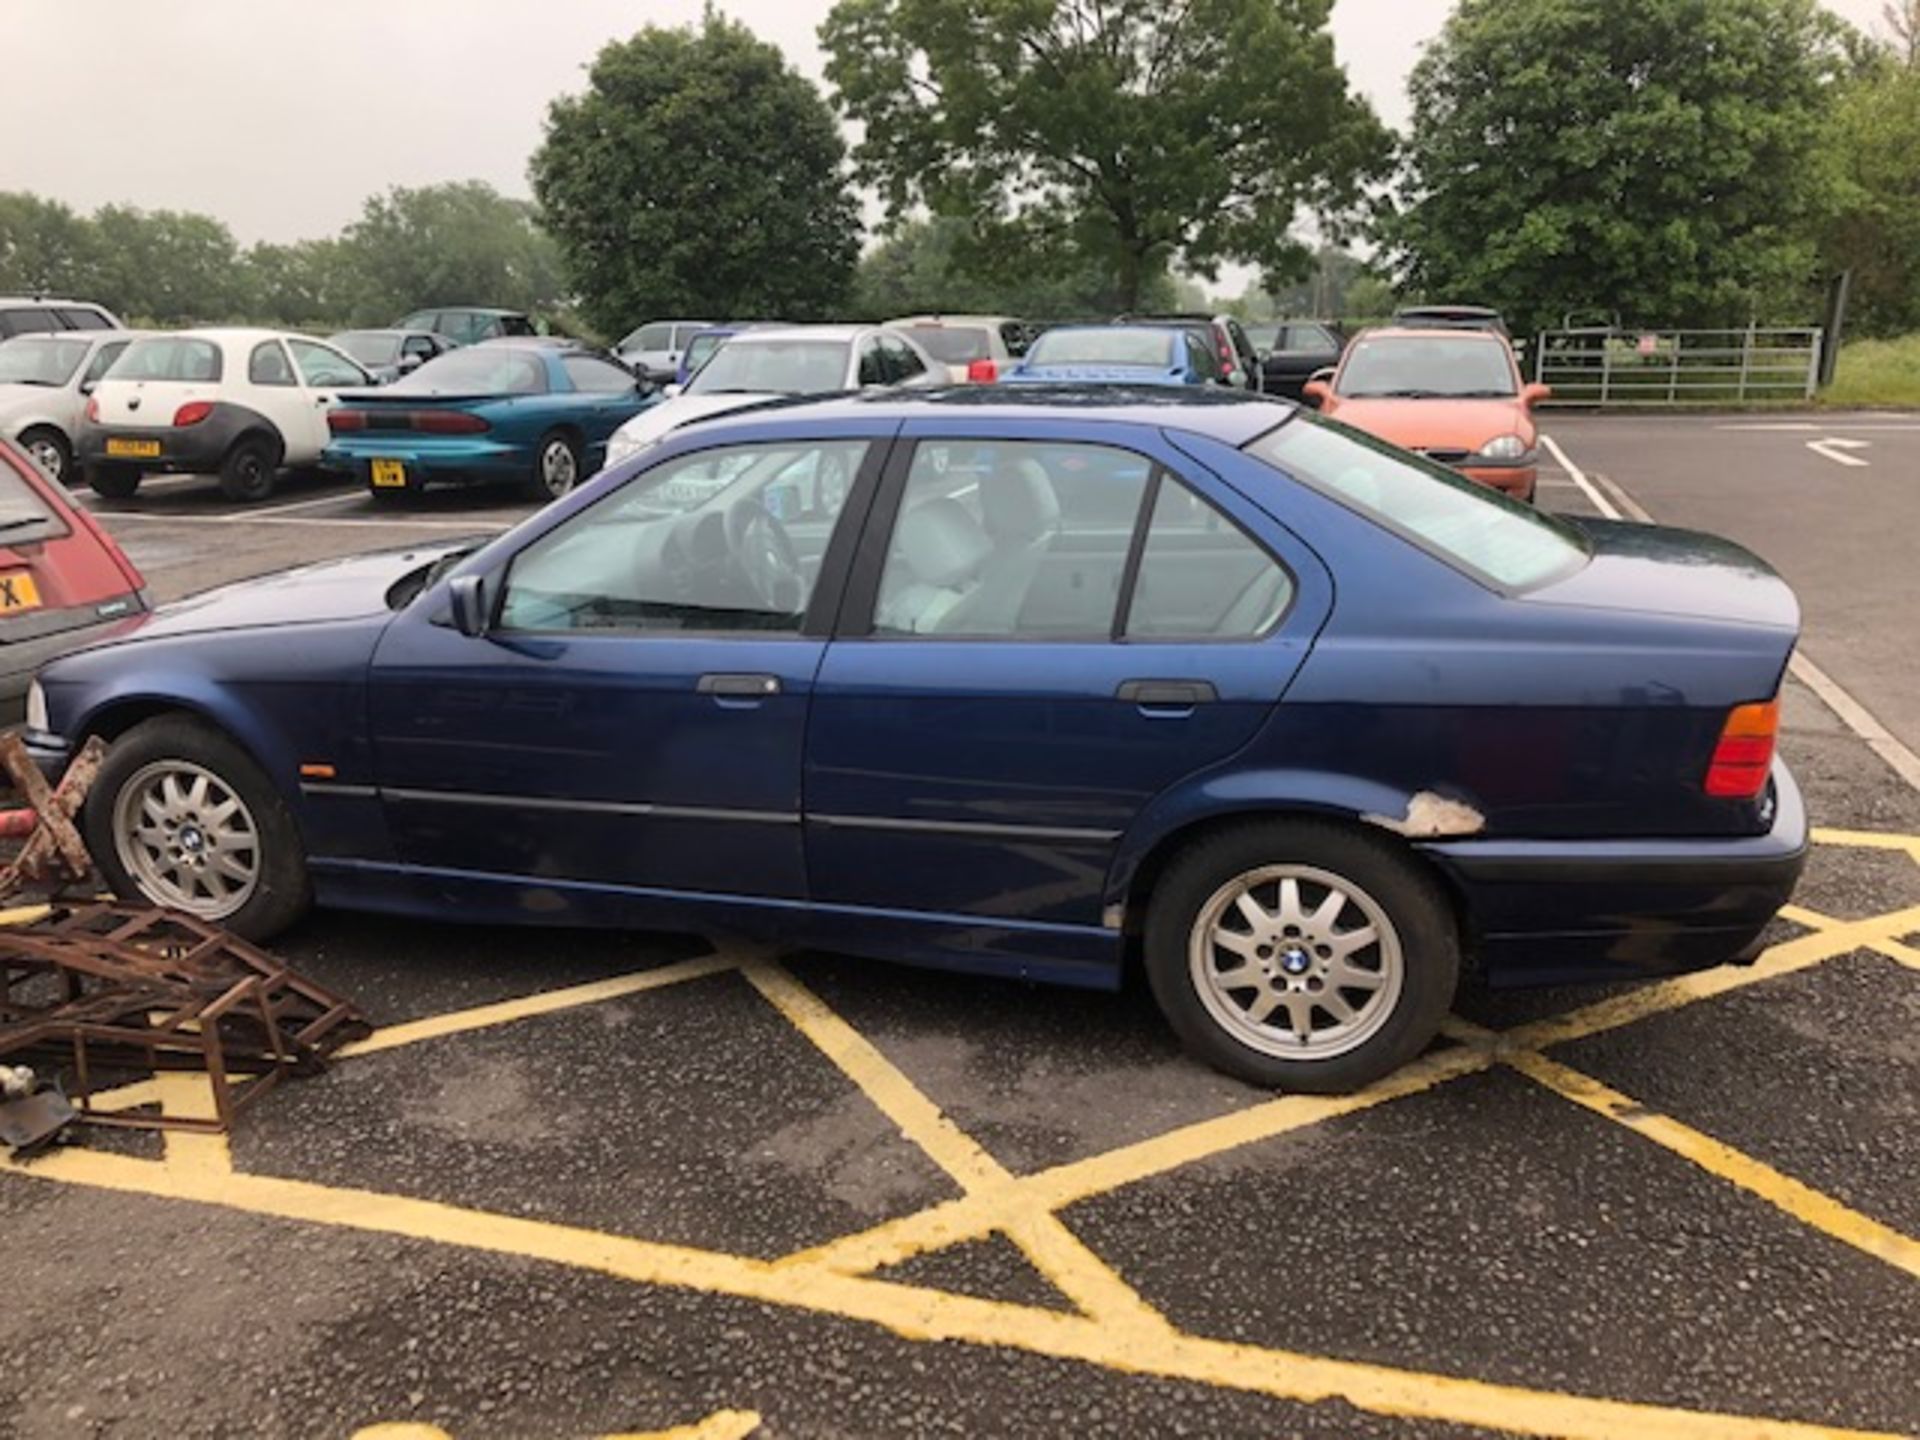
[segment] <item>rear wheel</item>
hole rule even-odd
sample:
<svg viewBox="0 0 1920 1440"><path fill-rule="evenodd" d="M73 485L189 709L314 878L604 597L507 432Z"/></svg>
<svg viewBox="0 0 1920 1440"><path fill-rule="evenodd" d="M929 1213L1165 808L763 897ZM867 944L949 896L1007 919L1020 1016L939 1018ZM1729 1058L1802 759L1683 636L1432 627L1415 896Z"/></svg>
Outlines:
<svg viewBox="0 0 1920 1440"><path fill-rule="evenodd" d="M1173 863L1154 891L1145 938L1146 969L1156 998L1170 1024L1190 1050L1219 1069L1255 1084L1311 1093L1343 1093L1368 1085L1413 1058L1431 1041L1452 1000L1459 970L1459 940L1450 907L1436 883L1388 843L1339 826L1313 821L1278 821L1237 827L1204 838Z"/></svg>
<svg viewBox="0 0 1920 1440"><path fill-rule="evenodd" d="M239 441L230 449L222 462L219 474L219 484L224 495L233 500L252 503L266 499L271 495L275 486L278 455L273 447L263 439L252 438Z"/></svg>
<svg viewBox="0 0 1920 1440"><path fill-rule="evenodd" d="M579 444L564 432L553 431L542 437L536 449L533 471L528 484L528 491L532 498L544 501L558 499L571 491L581 478L582 461Z"/></svg>
<svg viewBox="0 0 1920 1440"><path fill-rule="evenodd" d="M192 717L175 714L144 721L119 738L110 749L86 803L83 821L88 845L97 866L117 895L179 910L225 926L248 939L265 940L298 919L311 904L304 850L287 805L259 766L227 736Z"/></svg>
<svg viewBox="0 0 1920 1440"><path fill-rule="evenodd" d="M43 426L28 429L19 438L20 446L51 475L63 485L70 484L73 463L70 445L62 433L52 428Z"/></svg>
<svg viewBox="0 0 1920 1440"><path fill-rule="evenodd" d="M85 478L88 485L95 493L107 498L128 498L136 494L142 479L142 473L137 467L121 464L102 463L85 466Z"/></svg>

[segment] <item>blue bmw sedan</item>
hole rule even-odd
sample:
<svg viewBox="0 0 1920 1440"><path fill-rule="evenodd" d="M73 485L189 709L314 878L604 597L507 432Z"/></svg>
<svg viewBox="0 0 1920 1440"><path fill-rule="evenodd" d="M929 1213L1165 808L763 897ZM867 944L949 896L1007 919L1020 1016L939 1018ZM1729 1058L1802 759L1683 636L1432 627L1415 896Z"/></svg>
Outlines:
<svg viewBox="0 0 1920 1440"><path fill-rule="evenodd" d="M347 393L326 416L332 439L320 458L324 468L357 476L379 501L399 500L441 482L513 482L533 499L549 502L601 468L612 432L661 397L650 384L606 358L582 348L526 339L493 341L443 354L380 390Z"/></svg>
<svg viewBox="0 0 1920 1440"><path fill-rule="evenodd" d="M382 552L231 586L159 610L124 637L50 664L31 696L30 742L50 770L92 733L113 741L83 818L91 850L115 889L269 937L317 903L471 922L706 928L885 959L1108 988L1136 955L1170 1024L1198 1056L1252 1082L1314 1092L1359 1087L1416 1055L1433 1036L1466 970L1498 983L1617 979L1747 960L1802 867L1808 827L1795 782L1774 755L1778 691L1800 620L1787 585L1750 553L1705 534L1540 515L1393 447L1289 405L1212 390L973 388L781 404L689 426L486 545Z"/></svg>
<svg viewBox="0 0 1920 1440"><path fill-rule="evenodd" d="M1190 326L1133 324L1105 326L1061 326L1047 330L1035 340L1024 357L999 377L1002 384L1028 385L1098 384L1136 386L1197 386L1222 383L1218 364Z"/></svg>

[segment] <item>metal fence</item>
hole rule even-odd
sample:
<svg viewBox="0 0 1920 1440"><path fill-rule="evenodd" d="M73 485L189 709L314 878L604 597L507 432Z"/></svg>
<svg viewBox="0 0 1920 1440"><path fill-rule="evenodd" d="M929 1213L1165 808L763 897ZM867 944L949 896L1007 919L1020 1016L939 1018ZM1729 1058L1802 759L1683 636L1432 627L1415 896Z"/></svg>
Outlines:
<svg viewBox="0 0 1920 1440"><path fill-rule="evenodd" d="M1650 406L1719 405L1811 399L1817 386L1823 338L1822 329L1749 328L1742 330L1628 331L1610 328L1570 329L1542 332L1532 355L1536 380L1554 388L1553 403L1607 406Z"/></svg>

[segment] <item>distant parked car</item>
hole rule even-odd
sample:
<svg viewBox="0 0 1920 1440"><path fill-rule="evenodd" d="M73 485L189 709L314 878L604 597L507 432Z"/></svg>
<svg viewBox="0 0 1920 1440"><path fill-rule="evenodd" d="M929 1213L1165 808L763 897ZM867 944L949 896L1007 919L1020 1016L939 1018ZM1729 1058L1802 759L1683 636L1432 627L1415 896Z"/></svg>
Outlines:
<svg viewBox="0 0 1920 1440"><path fill-rule="evenodd" d="M683 353L694 336L700 331L714 327L718 322L707 320L659 320L641 325L617 342L612 349L624 364L657 383L672 382L678 372Z"/></svg>
<svg viewBox="0 0 1920 1440"><path fill-rule="evenodd" d="M11 439L65 485L75 480L74 447L89 393L139 332L116 329L27 334L0 343L0 438Z"/></svg>
<svg viewBox="0 0 1920 1440"><path fill-rule="evenodd" d="M1024 351L1027 344L1025 322L1002 316L922 315L889 321L888 326L909 336L937 360L948 366L950 378L956 383L990 383L1000 378Z"/></svg>
<svg viewBox="0 0 1920 1440"><path fill-rule="evenodd" d="M456 342L447 337L427 331L396 329L367 329L342 332L329 337L329 341L364 366L379 384L390 383L411 372L427 361L456 347Z"/></svg>
<svg viewBox="0 0 1920 1440"><path fill-rule="evenodd" d="M1272 323L1265 335L1261 326L1248 326L1249 337L1257 345L1266 393L1299 398L1306 382L1321 370L1337 366L1346 342L1337 328L1326 322L1291 320Z"/></svg>
<svg viewBox="0 0 1920 1440"><path fill-rule="evenodd" d="M42 470L11 445L0 440L0 708L18 719L17 704L40 665L115 631L148 609L143 578L113 539Z"/></svg>
<svg viewBox="0 0 1920 1440"><path fill-rule="evenodd" d="M1394 325L1401 328L1485 330L1511 341L1511 334L1500 312L1487 306L1436 304L1403 307L1394 314Z"/></svg>
<svg viewBox="0 0 1920 1440"><path fill-rule="evenodd" d="M467 345L498 336L529 336L541 333L537 324L524 312L481 306L442 306L415 311L398 321L392 329L426 332L442 336L460 345Z"/></svg>
<svg viewBox="0 0 1920 1440"><path fill-rule="evenodd" d="M1535 497L1538 460L1534 405L1552 396L1549 386L1525 383L1508 342L1496 332L1477 329L1415 329L1394 327L1364 332L1349 345L1342 363L1330 378L1316 378L1305 387L1305 398L1325 414L1460 471L1469 478L1527 503Z"/></svg>
<svg viewBox="0 0 1920 1440"><path fill-rule="evenodd" d="M346 397L326 417L333 435L321 461L326 468L356 475L380 501L398 500L439 482L517 482L523 491L542 502L563 495L603 465L608 439L619 426L658 400L651 386L608 358L542 339L495 340L442 355L390 386Z"/></svg>
<svg viewBox="0 0 1920 1440"><path fill-rule="evenodd" d="M1035 340L1025 356L1000 377L1005 384L1079 384L1199 386L1224 384L1216 361L1203 338L1187 325L1061 326L1048 330Z"/></svg>
<svg viewBox="0 0 1920 1440"><path fill-rule="evenodd" d="M667 401L623 426L609 443L608 464L617 464L687 422L780 397L895 386L921 387L948 384L948 370L902 333L876 326L812 325L746 331L728 340L680 392L669 388Z"/></svg>
<svg viewBox="0 0 1920 1440"><path fill-rule="evenodd" d="M728 339L747 330L787 328L785 322L769 321L736 321L708 327L694 333L685 345L672 383L684 387L705 363Z"/></svg>
<svg viewBox="0 0 1920 1440"><path fill-rule="evenodd" d="M272 494L280 470L314 465L327 441L326 411L341 391L375 384L367 370L343 352L312 337L260 329L222 328L153 335L133 342L97 386L86 404L76 450L89 486L105 497L133 496L147 472L217 474L222 492L235 501L260 501Z"/></svg>
<svg viewBox="0 0 1920 1440"><path fill-rule="evenodd" d="M109 310L92 302L36 297L0 297L0 341L21 334L122 328L121 321Z"/></svg>
<svg viewBox="0 0 1920 1440"><path fill-rule="evenodd" d="M1130 315L1118 317L1117 324L1154 324L1177 323L1202 324L1207 327L1212 349L1226 383L1235 387L1259 391L1263 383L1263 375L1255 347L1238 318L1227 314L1170 313L1154 315Z"/></svg>

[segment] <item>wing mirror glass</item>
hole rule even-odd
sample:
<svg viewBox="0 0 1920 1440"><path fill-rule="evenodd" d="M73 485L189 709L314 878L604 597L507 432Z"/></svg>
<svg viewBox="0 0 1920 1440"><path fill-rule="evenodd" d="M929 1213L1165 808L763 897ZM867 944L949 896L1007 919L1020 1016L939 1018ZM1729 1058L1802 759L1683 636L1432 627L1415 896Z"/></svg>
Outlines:
<svg viewBox="0 0 1920 1440"><path fill-rule="evenodd" d="M485 577L478 575L460 575L451 580L449 587L449 597L453 623L460 633L471 638L477 638L486 634L488 623Z"/></svg>

